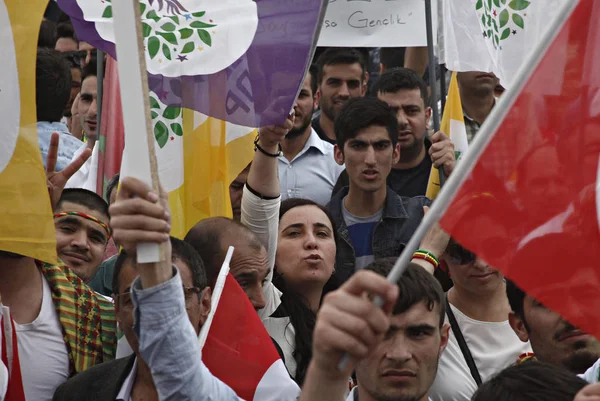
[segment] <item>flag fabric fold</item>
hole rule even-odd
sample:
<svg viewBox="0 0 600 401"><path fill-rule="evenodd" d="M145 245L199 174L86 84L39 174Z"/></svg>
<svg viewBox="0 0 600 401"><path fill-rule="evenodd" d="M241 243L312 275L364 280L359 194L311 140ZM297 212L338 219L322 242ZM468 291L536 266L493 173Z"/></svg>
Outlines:
<svg viewBox="0 0 600 401"><path fill-rule="evenodd" d="M0 108L3 113L3 129L0 135L2 143L0 154L0 207L2 213L0 220L0 250L16 253L52 263L56 263L56 237L47 186L46 176L38 143L38 138L36 126L35 75L37 39L40 25L47 1L33 0L28 4L28 13L23 13L21 1L16 0L6 0L0 3L0 52L4 57L2 72L0 76Z"/></svg>
<svg viewBox="0 0 600 401"><path fill-rule="evenodd" d="M449 0L443 2L443 19L444 55L447 68L453 71L473 71L494 72L500 79L502 85L509 88L518 70L528 54L532 52L546 31L549 21L556 17L560 6L572 0L549 0L539 1L517 0ZM558 65L562 64L562 60L557 60Z"/></svg>
<svg viewBox="0 0 600 401"><path fill-rule="evenodd" d="M235 391L240 398L250 401L295 401L301 390L290 377L268 333L246 295L230 273L226 280L219 304L212 306L217 308L201 357L211 373L228 385Z"/></svg>
<svg viewBox="0 0 600 401"><path fill-rule="evenodd" d="M446 104L441 123L440 130L449 136L454 145L456 159L457 163L468 149L468 140L464 121L464 117L460 95L456 72L453 72L449 87ZM440 187L439 170L432 165L426 196L430 199L435 199L439 193Z"/></svg>
<svg viewBox="0 0 600 401"><path fill-rule="evenodd" d="M600 72L598 68L600 41L600 3L590 0L580 0L539 64L520 93L442 219L441 224L458 242L478 255L492 266L499 269L525 291L572 323L595 335L600 337L600 318L597 313L600 303L600 269L597 262L600 258L599 197L598 193L600 149ZM564 54L569 55L565 61L560 60Z"/></svg>

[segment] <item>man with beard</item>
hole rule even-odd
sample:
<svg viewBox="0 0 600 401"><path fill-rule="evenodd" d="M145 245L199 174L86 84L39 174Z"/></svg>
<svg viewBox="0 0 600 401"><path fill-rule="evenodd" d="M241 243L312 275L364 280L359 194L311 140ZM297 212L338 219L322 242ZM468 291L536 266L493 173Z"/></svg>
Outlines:
<svg viewBox="0 0 600 401"><path fill-rule="evenodd" d="M372 90L372 95L385 102L392 108L396 115L398 122L398 142L400 146L400 160L394 164L390 173L387 178L387 184L396 194L405 197L425 196L427 188L432 165L442 168L447 177L454 170L455 162L454 146L448 137L441 131L429 136L427 134L427 125L431 115L425 82L413 71L405 68L394 68L382 74L374 84ZM348 175L345 170L340 176L333 190L333 195L337 194L340 189L349 185Z"/></svg>
<svg viewBox="0 0 600 401"><path fill-rule="evenodd" d="M384 400L427 401L430 388L436 375L439 359L446 347L450 329L444 322L444 295L441 287L434 277L419 266L411 263L397 285L389 284L399 290L398 298L390 297L390 290L377 281L389 273L395 262L393 257L374 262L363 271L356 274L337 291L328 296L321 307L314 333L314 352L300 400L317 400L341 399L347 383L347 378L354 362L358 384L348 396L347 401L379 401ZM387 301L382 311L372 304L367 296L375 293ZM343 371L339 370L338 365L345 350L350 353L352 363L347 364Z"/></svg>
<svg viewBox="0 0 600 401"><path fill-rule="evenodd" d="M317 61L317 82L316 101L322 112L312 120L312 126L321 139L334 145L336 141L334 129L334 121L337 115L347 101L352 98L364 96L367 90L368 74L365 60L363 56L357 49L349 48L330 48L321 54Z"/></svg>
<svg viewBox="0 0 600 401"><path fill-rule="evenodd" d="M310 72L305 79L294 106L295 119L293 128L281 143L282 153L279 157L278 167L281 195L281 200L292 198L300 198L309 199L323 206L327 204L331 196L332 190L339 175L344 168L336 163L333 156L333 145L322 140L311 126L311 118L315 107L314 94L316 90L316 68L311 67Z"/></svg>
<svg viewBox="0 0 600 401"><path fill-rule="evenodd" d="M514 282L507 280L506 289L508 298L512 311L509 316L509 323L521 341L525 342L529 341L537 359L544 362L563 367L577 374L585 374L584 377L587 381L594 382L598 381L598 372L600 363L596 363L600 357L600 342L594 337L584 332L564 319L557 313L549 309L541 303L518 287Z"/></svg>

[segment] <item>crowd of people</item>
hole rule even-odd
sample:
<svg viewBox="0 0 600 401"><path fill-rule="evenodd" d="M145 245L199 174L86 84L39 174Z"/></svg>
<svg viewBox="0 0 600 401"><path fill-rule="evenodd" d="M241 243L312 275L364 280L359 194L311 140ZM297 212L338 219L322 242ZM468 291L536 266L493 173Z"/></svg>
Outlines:
<svg viewBox="0 0 600 401"><path fill-rule="evenodd" d="M235 247L229 270L263 323L289 374L273 399L289 400L408 401L600 400L600 342L548 308L436 226L423 239L400 282L391 285L385 278L433 202L425 196L432 165L450 177L456 165L454 146L446 133L432 131L430 84L423 79L428 62L424 49L377 49L381 62L373 72L365 49L331 48L321 50L304 78L293 111L282 126L260 127L253 160L229 186L233 218L215 217L199 221L182 240L170 236L171 219L166 192L154 193L147 185L133 178L114 176L101 195L82 186L97 145L98 60L95 49L78 39L66 15L57 22L44 21L39 32L36 72L38 142L46 171L56 231L58 265L51 265L20 255L0 250L0 290L2 306L9 311L15 334L11 358L0 364L0 399L21 384L27 401L64 400L239 400L234 390L213 375L202 362L198 336L211 311L211 297L229 246ZM501 95L498 79L488 72L458 72L458 82L469 142L475 137ZM165 261L139 266L135 255L138 243L159 242L165 251ZM384 300L381 309L371 301L375 295Z"/></svg>

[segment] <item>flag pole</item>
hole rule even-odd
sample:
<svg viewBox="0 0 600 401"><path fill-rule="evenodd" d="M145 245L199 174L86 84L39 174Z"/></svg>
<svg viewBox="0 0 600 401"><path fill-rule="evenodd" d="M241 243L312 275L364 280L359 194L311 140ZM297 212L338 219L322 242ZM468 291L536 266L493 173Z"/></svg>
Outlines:
<svg viewBox="0 0 600 401"><path fill-rule="evenodd" d="M200 349L202 350L205 344L215 314L221 297L230 268L230 262L235 248L231 246L228 249L227 253L214 287L214 291L211 298L211 309L206 321L205 321L199 334L199 339Z"/></svg>
<svg viewBox="0 0 600 401"><path fill-rule="evenodd" d="M130 158L122 161L126 167L123 171L123 176L134 177L148 184L156 194L160 194L160 186L155 148L155 141L152 129L152 120L150 112L148 78L141 22L140 7L138 0L130 1L116 1L112 3L113 11L116 50L118 62L118 68L120 88L122 103L126 146L135 146L136 151L127 153ZM155 263L165 259L164 246L156 243L142 243L137 245L137 263Z"/></svg>
<svg viewBox="0 0 600 401"><path fill-rule="evenodd" d="M436 67L434 51L433 32L432 11L431 0L425 0L426 33L427 37L428 56L429 86L431 93L430 100L431 98L431 108L432 108L434 132L438 132L440 129L440 118L437 99L436 72ZM443 187L446 178L442 166L439 169L439 174L440 188Z"/></svg>
<svg viewBox="0 0 600 401"><path fill-rule="evenodd" d="M484 123L466 153L464 158L456 167L429 210L404 249L387 278L389 282L395 283L399 280L411 261L414 250L418 248L422 239L434 224L438 222L451 203L460 188L469 175L481 155L517 99L520 93L520 89L524 87L556 37L560 33L561 28L568 19L577 5L579 0L569 0L563 4L557 17L540 40L538 45L528 58L524 60L515 77L514 83L503 96L503 101L498 103ZM375 303L380 306L383 300L376 298Z"/></svg>

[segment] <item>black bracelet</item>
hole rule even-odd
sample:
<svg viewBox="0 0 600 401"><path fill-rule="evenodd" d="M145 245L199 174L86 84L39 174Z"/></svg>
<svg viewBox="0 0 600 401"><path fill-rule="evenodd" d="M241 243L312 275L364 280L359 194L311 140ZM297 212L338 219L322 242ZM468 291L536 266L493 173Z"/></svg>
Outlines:
<svg viewBox="0 0 600 401"><path fill-rule="evenodd" d="M265 155L269 157L278 158L282 153L282 149L280 144L278 145L279 149L280 150L276 153L270 153L266 151L258 144L259 140L259 135L257 135L254 141L254 151L258 150Z"/></svg>

